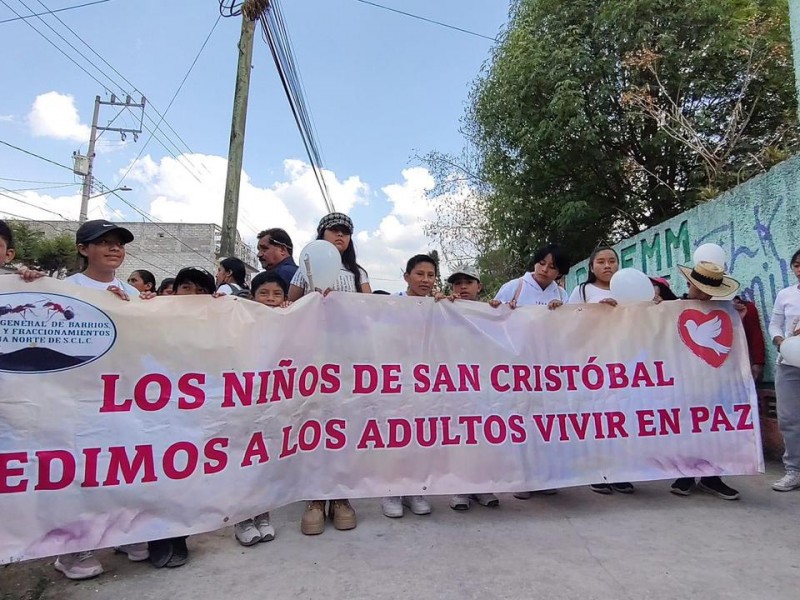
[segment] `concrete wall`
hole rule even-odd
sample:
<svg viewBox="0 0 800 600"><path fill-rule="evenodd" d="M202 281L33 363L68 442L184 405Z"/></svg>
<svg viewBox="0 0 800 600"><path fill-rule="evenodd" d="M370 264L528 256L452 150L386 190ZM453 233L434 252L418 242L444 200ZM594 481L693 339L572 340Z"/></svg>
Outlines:
<svg viewBox="0 0 800 600"><path fill-rule="evenodd" d="M790 257L800 246L800 157L795 157L776 166L769 171L710 201L616 245L622 267L634 267L652 276L667 277L676 293L686 292L685 281L676 268L681 264L691 264L694 250L703 243L717 243L725 249L728 257L728 271L742 284L741 295L756 302L764 328L769 319L777 292L796 281L789 266ZM567 279L567 288L571 290L586 278L588 262L584 261L572 267ZM768 341L771 359L775 356Z"/></svg>
<svg viewBox="0 0 800 600"><path fill-rule="evenodd" d="M173 276L183 267L191 266L204 268L214 274L216 270L220 238L220 228L214 224L168 223L128 222L119 224L132 232L136 240L126 247L127 252L126 259L117 276L125 278L134 270L144 269L152 272L158 281ZM78 227L78 223L69 221L25 221L26 225L51 237L67 232L73 238ZM260 268L255 252L239 240L237 244L237 254L248 266L251 273L257 272Z"/></svg>

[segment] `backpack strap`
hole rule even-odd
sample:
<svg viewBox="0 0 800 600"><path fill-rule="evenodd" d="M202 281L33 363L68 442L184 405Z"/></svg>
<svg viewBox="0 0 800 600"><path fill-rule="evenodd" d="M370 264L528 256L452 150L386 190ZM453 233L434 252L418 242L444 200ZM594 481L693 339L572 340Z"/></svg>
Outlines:
<svg viewBox="0 0 800 600"><path fill-rule="evenodd" d="M517 303L522 291L524 283L524 276L523 276L518 279L518 284L514 295L512 299L512 302Z"/></svg>

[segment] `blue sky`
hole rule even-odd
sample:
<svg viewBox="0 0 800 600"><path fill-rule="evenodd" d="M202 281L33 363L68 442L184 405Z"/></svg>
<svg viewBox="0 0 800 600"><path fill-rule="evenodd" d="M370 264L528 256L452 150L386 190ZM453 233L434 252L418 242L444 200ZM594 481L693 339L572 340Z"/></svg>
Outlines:
<svg viewBox="0 0 800 600"><path fill-rule="evenodd" d="M334 203L353 216L359 235L359 258L375 276L395 280L404 258L431 246L422 233L422 222L433 214L421 191L431 182L428 174L413 161L413 155L435 149L456 152L464 145L458 130L471 84L490 54L493 42L389 12L351 0L283 0L282 5L332 187ZM152 140L124 183L134 189L124 197L161 221L219 221L227 153L240 21L233 17L220 20L199 60L166 117L193 152L175 140L184 156L174 149L185 169L158 143ZM6 59L0 65L0 139L69 165L73 149L86 150L94 96L109 94L22 21L0 24L0 51ZM219 15L217 0L112 0L102 4L60 13L59 17L163 111ZM256 37L245 152L240 231L249 240L257 229L284 225L296 238L297 247L308 239L324 209L307 167L305 155L265 43ZM507 21L508 3L501 0L379 0L382 4L495 37ZM136 144L105 133L95 165L95 176L109 186L115 185L149 136L145 131ZM64 183L74 181L70 173L0 145L0 177ZM77 213L79 186L16 193L27 202L72 218ZM135 212L114 197L94 199L89 217L135 218ZM120 84L127 85L52 17L44 19ZM56 216L1 197L2 210L43 220ZM40 0L2 0L23 15L45 10ZM29 21L81 63L85 62L37 18ZM41 0L49 10L79 3L83 0ZM35 185L0 180L5 189L19 189ZM15 15L0 1L0 21ZM87 66L113 93L122 91ZM100 122L108 121L115 113L103 110Z"/></svg>

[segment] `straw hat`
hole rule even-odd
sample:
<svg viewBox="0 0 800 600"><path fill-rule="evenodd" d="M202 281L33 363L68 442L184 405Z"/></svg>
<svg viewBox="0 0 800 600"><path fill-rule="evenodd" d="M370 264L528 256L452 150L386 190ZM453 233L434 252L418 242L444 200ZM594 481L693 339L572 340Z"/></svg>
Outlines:
<svg viewBox="0 0 800 600"><path fill-rule="evenodd" d="M685 266L678 267L685 278L703 292L713 297L723 297L731 295L738 290L740 286L739 282L725 274L723 267L711 262L701 261L692 268Z"/></svg>

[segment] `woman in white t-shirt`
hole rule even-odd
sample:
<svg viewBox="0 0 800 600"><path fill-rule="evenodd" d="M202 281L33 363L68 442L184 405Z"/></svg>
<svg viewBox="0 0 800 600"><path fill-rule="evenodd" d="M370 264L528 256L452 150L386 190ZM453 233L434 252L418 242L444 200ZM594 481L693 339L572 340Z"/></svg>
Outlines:
<svg viewBox="0 0 800 600"><path fill-rule="evenodd" d="M352 221L346 214L335 212L327 215L320 220L317 230L317 239L327 241L334 245L341 254L342 264L338 278L331 290L323 291L371 293L367 272L357 264L355 246L352 241L353 227ZM301 521L301 532L306 535L316 535L324 532L326 500L313 500L308 502ZM339 530L353 529L357 526L356 514L347 499L329 500L329 515L335 528ZM302 270L298 269L291 282L288 299L293 303L307 293L314 291Z"/></svg>
<svg viewBox="0 0 800 600"><path fill-rule="evenodd" d="M779 425L785 442L785 451L783 457L785 476L771 485L775 491L789 491L800 488L800 368L785 363L779 358L775 373L775 388L777 399L777 408ZM785 340L800 333L800 249L791 257L790 266L798 282L778 292L769 325L769 333L778 351Z"/></svg>
<svg viewBox="0 0 800 600"><path fill-rule="evenodd" d="M569 304L592 303L602 303L616 306L617 302L610 295L610 280L619 268L619 257L613 248L606 246L598 246L591 254L589 260L589 272L586 281L577 286L569 297ZM635 488L630 482L617 482L615 483L600 483L590 485L592 491L602 494L610 494L614 491L627 494L633 493Z"/></svg>

